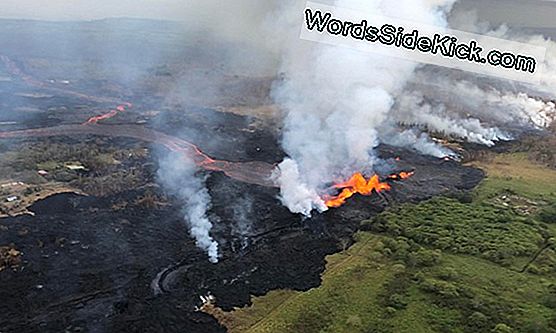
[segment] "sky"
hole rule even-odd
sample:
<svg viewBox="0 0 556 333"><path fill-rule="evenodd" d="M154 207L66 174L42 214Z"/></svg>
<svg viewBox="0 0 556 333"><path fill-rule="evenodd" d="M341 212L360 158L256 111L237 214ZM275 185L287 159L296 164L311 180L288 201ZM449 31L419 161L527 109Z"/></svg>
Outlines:
<svg viewBox="0 0 556 333"><path fill-rule="evenodd" d="M194 6L198 6L199 1L195 0L0 0L0 17L7 18L17 18L51 20L86 20L99 19L109 17L128 17L181 20L185 16L191 4L195 3Z"/></svg>
<svg viewBox="0 0 556 333"><path fill-rule="evenodd" d="M543 28L556 28L556 1L526 0L462 0L461 3L462 7L476 9L480 19L489 21L495 23L508 23L513 26L520 27Z"/></svg>
<svg viewBox="0 0 556 333"><path fill-rule="evenodd" d="M0 0L0 17L7 18L18 18L48 20L90 20L111 17L120 17L166 19L183 21L187 18L192 19L210 20L212 14L217 10L220 16L224 13L231 15L237 14L244 18L246 14L245 8L256 7L269 0ZM499 22L504 21L519 26L556 28L556 1L526 0L459 0L468 8L476 8L480 18Z"/></svg>

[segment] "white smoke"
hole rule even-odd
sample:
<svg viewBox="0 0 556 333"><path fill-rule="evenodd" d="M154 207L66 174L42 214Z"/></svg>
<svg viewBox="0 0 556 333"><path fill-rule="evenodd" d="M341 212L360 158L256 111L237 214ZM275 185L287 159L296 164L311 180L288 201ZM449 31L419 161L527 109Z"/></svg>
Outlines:
<svg viewBox="0 0 556 333"><path fill-rule="evenodd" d="M448 70L429 68L421 70L412 78L412 82L402 100L398 100L398 113L394 116L399 122L420 125L429 129L477 143L491 146L498 141L512 138L508 131L499 129L524 127L545 128L549 127L556 117L555 104L546 98L553 98L556 84L556 43L540 35L528 36L516 31L503 24L493 29L489 23L478 21L476 12L464 10L452 12L450 22L452 28L458 29L541 46L547 48L547 53L544 63L539 65L542 76L540 85L533 86L481 76L469 73L454 73ZM544 96L544 101L537 96Z"/></svg>
<svg viewBox="0 0 556 333"><path fill-rule="evenodd" d="M240 238L241 242L241 249L245 249L248 245L249 237L249 233L251 232L252 228L251 220L254 213L254 202L252 198L246 195L238 197L232 207L233 211L233 219L235 223L232 224L232 234Z"/></svg>
<svg viewBox="0 0 556 333"><path fill-rule="evenodd" d="M512 135L506 129L525 128L529 127L540 128L549 127L556 117L555 103L529 95L540 95L543 90L545 98L554 96L553 92L556 85L556 44L540 35L529 36L514 32L505 24L494 29L487 23L478 21L476 13L472 11L456 11L451 13L450 23L452 28L543 46L548 50L546 58L540 70L542 74L542 85L534 87L512 82L429 66L422 68L413 76L404 93L396 101L395 111L392 115L393 121L403 124L417 126L427 130L438 132L472 142L492 146L497 142L512 139ZM391 131L382 140L389 144L412 147L423 153L439 157L442 153L437 145L420 136L423 140L413 141L414 131L407 132Z"/></svg>
<svg viewBox="0 0 556 333"><path fill-rule="evenodd" d="M398 106L397 111L394 116L397 121L403 124L423 126L429 130L457 137L475 143L492 146L498 141L503 140L508 140L512 137L495 127L485 127L479 119L470 117L464 118L451 118L447 116L447 107L443 104L439 104L435 107L424 101L424 97L420 94L415 92L402 96L398 100Z"/></svg>
<svg viewBox="0 0 556 333"><path fill-rule="evenodd" d="M415 129L401 130L392 126L382 129L380 135L381 141L390 145L398 147L410 147L423 154L440 158L447 157L456 157L456 154L449 149L442 146L432 141L427 133L419 132Z"/></svg>
<svg viewBox="0 0 556 333"><path fill-rule="evenodd" d="M239 0L222 10L218 1L210 0L190 7L191 16L190 24L200 25L213 36L237 42L263 46L273 54L279 55L279 69L269 68L269 72L280 72L280 79L275 82L272 97L284 112L284 121L282 145L288 156L276 170L275 179L281 190L280 199L292 212L310 215L313 210L322 211L327 209L321 197L327 184L350 175L355 171L371 171L378 160L372 150L382 142L401 147L410 147L425 154L440 157L451 156L453 152L430 139L426 132L431 131L489 146L512 137L511 129L520 126L548 127L556 116L554 103L541 100L532 88L468 73L418 64L397 58L358 52L353 50L300 40L299 33L305 0L278 0L263 2L252 0ZM374 15L397 17L439 27L447 27L445 15L456 0L405 0L396 2L385 0L319 0L325 3ZM541 36L518 35L505 26L492 29L488 24L477 22L472 14L459 13L451 18L452 28L487 34L497 37L544 45L548 50L542 90L551 94L556 84L556 49L554 43ZM214 25L213 12L220 18Z"/></svg>
<svg viewBox="0 0 556 333"><path fill-rule="evenodd" d="M281 201L285 205L294 213L300 213L306 216L310 216L313 209L317 209L320 213L328 209L323 200L321 199L316 191L303 182L299 172L297 163L291 159L287 158L278 166L273 175L276 182L280 187Z"/></svg>
<svg viewBox="0 0 556 333"><path fill-rule="evenodd" d="M416 67L416 63L395 58L363 53L340 47L309 43L295 38L284 49L281 71L286 77L276 87L273 97L286 113L283 136L283 147L290 158L280 164L278 182L281 187L281 199L290 210L308 215L312 209L323 209L323 204L318 195L324 185L340 177L346 177L355 170L371 170L375 161L373 150L380 142L379 128L387 122L395 99L400 93ZM363 13L398 17L438 26L445 25L444 13L454 1L380 1L336 0L333 4L339 7L357 9ZM300 19L291 22L296 25L283 30L299 31ZM289 20L277 19L283 23Z"/></svg>
<svg viewBox="0 0 556 333"><path fill-rule="evenodd" d="M448 118L456 121L457 126L451 130L445 128L445 133L457 135L461 133L460 125L468 130L474 129L459 122L458 119L475 119L481 123L480 127L473 133L480 136L486 132L494 135L503 140L511 136L496 127L497 126L510 127L523 126L527 127L544 128L549 127L556 117L556 110L554 102L531 97L525 92L520 92L515 84L504 86L501 82L490 79L480 85L471 81L475 77L468 74L465 78L451 77L446 71L440 75L434 71L422 70L413 78L415 84L410 86L405 98L398 102L399 108L397 117L403 122L405 117L426 117L425 113ZM495 126L489 127L482 123L495 124ZM419 108L419 112L415 112L415 107ZM418 107L411 103L419 103ZM420 120L425 123L426 118Z"/></svg>
<svg viewBox="0 0 556 333"><path fill-rule="evenodd" d="M158 179L168 192L171 195L175 196L184 202L183 210L185 215L185 219L189 226L191 236L195 238L197 246L207 252L210 261L214 263L218 262L218 243L209 235L213 225L208 218L207 213L210 208L211 204L210 196L205 185L205 179L196 175L197 167L194 162L184 155L178 154L171 154L164 157L160 162L160 167L157 173Z"/></svg>
<svg viewBox="0 0 556 333"><path fill-rule="evenodd" d="M550 101L546 102L539 99L531 98L525 93L519 93L515 94L506 94L500 96L500 101L505 105L514 107L514 114L522 120L530 123L539 128L547 128L553 123L556 118L556 106L554 102Z"/></svg>

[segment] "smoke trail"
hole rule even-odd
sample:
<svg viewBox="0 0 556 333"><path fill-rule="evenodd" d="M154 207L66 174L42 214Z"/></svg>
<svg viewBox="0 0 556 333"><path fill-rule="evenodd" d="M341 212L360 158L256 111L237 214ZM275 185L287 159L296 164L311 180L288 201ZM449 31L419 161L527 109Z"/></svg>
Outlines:
<svg viewBox="0 0 556 333"><path fill-rule="evenodd" d="M526 35L503 24L493 29L488 22L478 22L476 11L456 10L451 13L450 22L453 28L541 46L547 48L547 54L541 69L541 85L533 86L491 78L469 73L462 73L426 66L418 71L406 89L406 93L397 103L396 111L393 116L397 122L416 125L481 144L492 145L497 141L511 138L508 131L532 128L548 128L556 118L556 110L554 102L543 100L537 96L553 99L556 85L556 44L541 35Z"/></svg>
<svg viewBox="0 0 556 333"><path fill-rule="evenodd" d="M404 86L418 64L400 59L362 53L344 48L325 45L308 44L297 39L289 42L284 52L281 70L286 78L276 84L273 97L286 113L283 136L283 147L290 158L283 161L278 168L281 172L277 180L281 187L281 200L291 211L309 215L312 209L322 210L324 204L317 194L327 182L349 175L355 170L370 170L376 161L372 151L379 143L379 128L387 121L396 97L402 92ZM364 13L406 18L439 26L445 25L444 13L454 1L403 1L394 3L387 1L336 0L334 6L357 9ZM296 20L292 29L298 32L300 21Z"/></svg>
<svg viewBox="0 0 556 333"><path fill-rule="evenodd" d="M547 128L556 118L556 111L554 102L542 100L537 96L554 97L553 92L556 85L556 44L540 35L528 36L502 25L494 29L486 22L478 22L476 12L456 9L451 13L450 24L453 28L546 47L548 51L542 70L541 86L533 86L481 76L476 74L466 73L426 66L418 70L406 88L406 92L396 101L395 111L392 115L393 119L399 123L419 126L425 129L436 131L472 142L492 146L498 141L512 139L511 132L531 128ZM396 137L395 143L400 144L413 145L409 142ZM424 153L436 155L438 151L417 149Z"/></svg>
<svg viewBox="0 0 556 333"><path fill-rule="evenodd" d="M457 117L451 118L447 116L447 107L440 103L435 107L430 104L425 102L423 95L415 92L401 97L398 101L398 107L394 115L395 119L402 124L423 126L430 130L464 139L468 141L489 146L493 146L497 141L504 140L509 140L510 136L497 128L493 127L485 127L479 119L469 117L464 119Z"/></svg>
<svg viewBox="0 0 556 333"><path fill-rule="evenodd" d="M218 244L209 234L212 228L212 224L207 217L207 213L211 206L210 196L204 183L205 179L196 175L197 167L193 161L180 154L170 154L161 159L160 163L160 167L157 173L158 179L163 185L170 195L175 196L185 203L183 209L185 215L185 219L190 227L191 236L195 238L197 246L207 252L210 261L214 263L218 262Z"/></svg>
<svg viewBox="0 0 556 333"><path fill-rule="evenodd" d="M497 141L510 139L512 131L520 131L532 128L540 129L549 127L556 118L556 106L553 102L531 97L525 92L520 92L516 89L527 90L513 84L509 86L498 80L483 78L479 80L473 75L459 75L455 77L451 76L449 72L439 72L430 70L421 70L414 78L414 82L407 87L407 94L397 101L397 105L393 116L398 122L418 125L450 135L466 139L473 142L491 145ZM537 94L531 90L529 94Z"/></svg>
<svg viewBox="0 0 556 333"><path fill-rule="evenodd" d="M541 35L526 35L503 24L493 29L488 22L479 22L475 12L456 10L451 13L450 23L453 28L541 46L547 48L547 55L541 69L541 85L533 86L471 74L425 66L419 70L406 88L406 93L397 101L396 110L392 116L399 123L417 125L421 127L489 146L494 145L497 141L511 139L514 131L520 132L529 128L548 128L556 118L556 104L545 99L553 98L556 85L556 44ZM545 97L543 101L539 96Z"/></svg>
<svg viewBox="0 0 556 333"><path fill-rule="evenodd" d="M388 126L380 130L380 135L381 141L390 145L398 147L410 147L423 154L440 158L447 157L456 157L457 155L449 149L442 146L432 141L427 133L420 132L416 129L400 130L393 126Z"/></svg>
<svg viewBox="0 0 556 333"><path fill-rule="evenodd" d="M249 244L249 233L251 232L252 228L251 220L254 212L254 204L253 200L250 196L246 195L242 195L237 199L232 208L233 210L233 217L234 223L232 226L232 234L240 238L241 244L241 250L245 249Z"/></svg>

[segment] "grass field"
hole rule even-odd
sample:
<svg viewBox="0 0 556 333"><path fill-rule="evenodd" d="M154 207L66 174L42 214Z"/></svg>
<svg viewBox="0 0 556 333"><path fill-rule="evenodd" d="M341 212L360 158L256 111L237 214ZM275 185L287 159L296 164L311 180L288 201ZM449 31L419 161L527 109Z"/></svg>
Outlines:
<svg viewBox="0 0 556 333"><path fill-rule="evenodd" d="M535 199L542 199L552 201L556 201L556 170L546 168L535 164L530 161L525 153L518 153L514 154L504 154L495 156L491 161L485 162L476 162L472 164L486 171L488 176L480 188L476 192L481 200L496 193L501 191L508 190L514 191L522 195Z"/></svg>
<svg viewBox="0 0 556 333"><path fill-rule="evenodd" d="M556 221L551 221L551 206L556 203L556 171L532 164L523 154L505 154L475 165L486 171L488 176L470 198L436 198L418 204L393 207L372 220L362 222L363 230L356 235L356 243L345 251L327 257L327 268L322 277L322 285L306 292L286 291L273 291L264 296L254 298L252 306L225 313L215 309L211 310L231 332L267 333L274 332L412 332L556 332L556 255L554 238Z"/></svg>

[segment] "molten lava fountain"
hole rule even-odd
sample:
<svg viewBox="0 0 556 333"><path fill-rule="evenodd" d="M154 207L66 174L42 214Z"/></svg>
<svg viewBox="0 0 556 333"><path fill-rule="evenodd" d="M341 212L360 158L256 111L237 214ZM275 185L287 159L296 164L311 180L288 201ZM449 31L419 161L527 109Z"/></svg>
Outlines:
<svg viewBox="0 0 556 333"><path fill-rule="evenodd" d="M384 191L390 190L391 186L386 182L381 182L379 176L375 174L367 180L362 173L358 172L353 175L349 180L333 185L333 188L341 190L339 194L335 196L325 195L323 198L327 207L339 207L345 203L347 199L356 194L359 194L367 196L371 195L373 191L377 193ZM401 172L398 174L391 175L386 179L391 180L401 180L406 179L412 176L415 172Z"/></svg>

